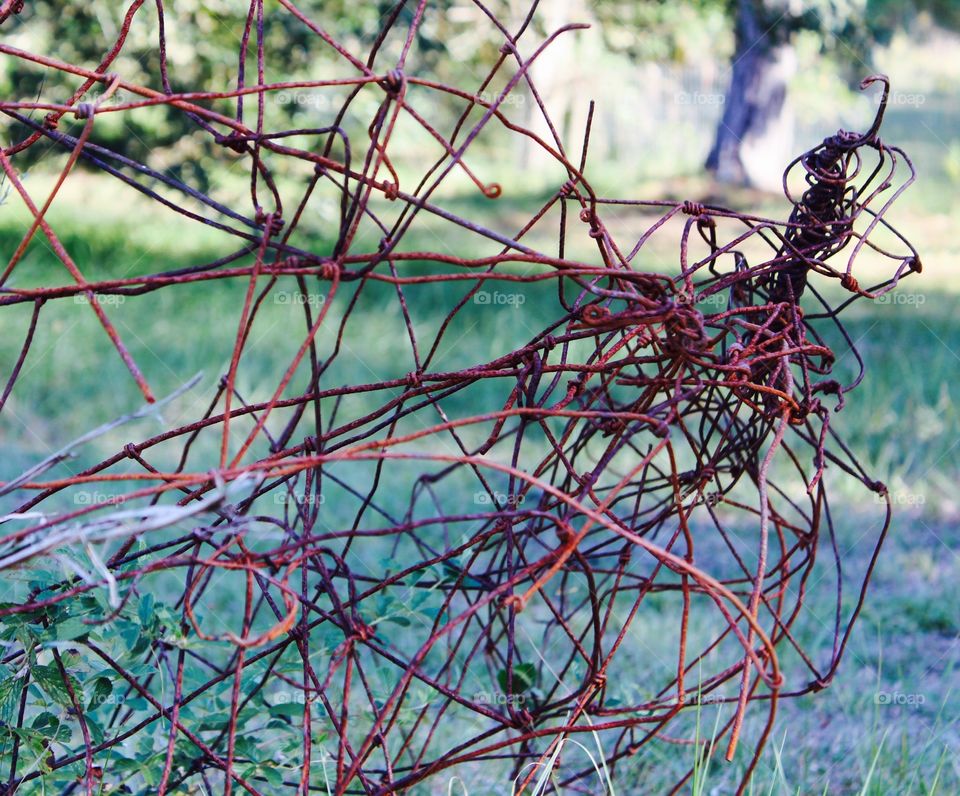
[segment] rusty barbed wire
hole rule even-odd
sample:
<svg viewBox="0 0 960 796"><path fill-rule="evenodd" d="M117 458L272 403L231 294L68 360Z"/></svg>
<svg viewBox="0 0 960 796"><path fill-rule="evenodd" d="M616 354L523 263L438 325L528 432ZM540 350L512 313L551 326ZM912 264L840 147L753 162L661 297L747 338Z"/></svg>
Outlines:
<svg viewBox="0 0 960 796"><path fill-rule="evenodd" d="M15 504L1 520L0 568L11 571L54 560L68 575L34 585L25 600L0 607L0 622L22 630L4 635L3 663L15 671L5 723L3 793L23 793L61 772L75 779L67 791L381 794L443 792L457 780L487 792L547 792L557 785L597 793L656 742L695 747L672 792L688 785L701 758L723 745L743 793L772 728L779 700L826 688L838 668L890 519L890 502L829 425L852 387L833 377L832 334L855 351L837 317L854 299L879 297L921 266L915 249L887 224L886 211L915 176L907 155L877 137L890 86L882 75L883 93L875 122L864 135L842 131L790 164L783 181L793 211L785 222L694 201L652 201L597 195L587 169L592 110L578 160L558 136L531 69L567 26L536 40L535 2L514 33L485 9L503 47L477 87L448 86L406 66L427 6L401 18L399 2L366 52L353 51L291 0L269 13L290 15L356 74L327 80L267 83L263 3L253 0L239 39L257 55L257 75L229 90L173 91L167 75L165 34L134 1L102 62L91 68L0 43L2 55L79 81L68 101L13 97L0 103L18 138L0 150L2 173L34 217L0 277L0 307L33 306L20 355L9 367L0 409L12 394L48 306L77 297L96 315L147 405L84 436L0 487ZM153 410L155 373L131 354L104 298L123 296L148 310L158 290L203 290L213 281L239 284L235 338L215 398L202 413L77 472L55 474L79 446ZM46 218L47 210L82 162L188 219L236 238L236 249L188 268L101 279L86 276ZM188 183L94 142L98 119L154 106L184 114L219 148L250 167L250 210L226 206ZM566 174L549 197L507 232L479 222L487 210L458 211L443 187L462 176L490 203L510 191L485 180L466 158L492 130L525 139ZM848 573L833 539L827 471L883 498L873 555L859 578ZM254 325L275 295L284 295L296 348L286 360L279 351L265 397L245 401L239 386ZM66 728L38 759L22 739L44 709L31 687L38 659L62 678ZM796 632L808 590L825 588L831 566L837 606L829 661L807 654ZM264 104L280 91L329 92L325 127L272 130ZM380 372L339 367L384 345L365 324L388 306L400 316L410 361ZM134 25L154 31L161 71L158 90L125 78L119 57ZM33 197L16 161L42 142L69 155L47 198ZM16 277L30 242L41 234L70 275L63 283L19 288ZM323 249L299 234L313 197L324 190L337 201L335 242ZM465 319L479 310L530 304L481 345ZM125 688L103 713L79 675L106 672ZM518 91L532 96L549 137L509 116L504 103ZM405 246L428 216L457 232L431 250ZM411 125L442 154L427 165L397 142L399 127ZM124 647L110 629L131 616L154 632L149 643ZM653 241L671 241L679 267L653 270L643 256ZM43 639L42 629L68 615L83 619L66 646ZM346 129L358 97L377 99L363 138ZM461 108L450 132L430 115L431 94ZM862 288L857 263L865 255L889 267L877 284ZM289 162L313 168L294 193L276 170ZM106 492L65 512L57 499L96 487ZM625 211L645 225L639 236L613 232ZM399 58L384 64L384 42L399 40ZM557 249L550 253L531 241L546 229ZM698 725L707 706L718 710L716 727ZM747 732L748 707L767 717ZM147 758L156 759L157 781L146 780ZM0 23L24 6L6 2ZM180 329L193 344L204 329Z"/></svg>

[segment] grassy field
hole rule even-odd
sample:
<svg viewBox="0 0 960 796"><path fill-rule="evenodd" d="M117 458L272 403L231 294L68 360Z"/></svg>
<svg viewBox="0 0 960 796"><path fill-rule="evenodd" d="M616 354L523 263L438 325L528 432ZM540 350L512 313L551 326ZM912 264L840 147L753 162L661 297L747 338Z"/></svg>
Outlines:
<svg viewBox="0 0 960 796"><path fill-rule="evenodd" d="M960 792L960 644L960 500L958 496L960 421L952 376L960 359L960 321L955 311L960 246L951 235L955 217L951 183L943 176L906 200L895 218L923 253L926 270L901 289L911 302L855 305L845 323L867 363L867 382L852 394L835 424L870 472L890 486L898 511L859 626L838 677L827 692L786 703L754 785L756 794L947 794ZM1 477L8 478L87 429L140 405L137 392L88 307L68 299L50 303L18 385L0 421ZM200 386L163 413L165 426L194 415L208 403L229 363L244 283L210 282L202 290L174 288L106 307L109 315L160 395L168 393L202 370ZM172 218L129 196L122 202L83 202L84 197L110 190L101 180L81 175L53 209L49 219L88 278L145 273L195 264L225 252L222 236L206 230L184 234ZM357 312L375 346L345 353L336 378L359 383L403 374L406 352L389 292L371 292ZM278 367L292 351L286 302L268 302L245 355L239 391L250 401L267 398ZM692 764L690 748L660 742L615 781L619 793L660 792L659 785ZM484 359L504 342L505 318L467 309L462 336L440 353L436 367ZM853 571L862 564L876 508L855 495L842 493L837 506L839 544ZM812 583L804 642L823 656L829 655L830 588ZM72 471L160 428L156 419L145 419L96 440L61 471ZM18 269L18 286L66 282L66 276L48 248L38 240ZM29 318L27 307L4 307L0 313L0 358L5 376L15 358ZM701 199L715 194L715 186L694 178L629 187L634 195ZM432 286L417 294L424 331L436 326L456 291ZM738 768L721 763L719 753L695 784L696 794L726 794ZM14 197L0 208L0 251L12 252L22 234L24 214ZM491 224L510 224L538 199L517 189L496 206L485 205ZM783 203L762 195L739 193L726 196L731 205L779 212ZM530 329L540 328L550 308L531 301L524 309ZM674 256L669 245L651 253L651 264L669 270ZM327 245L318 222L300 243L321 249ZM426 227L410 245L433 245L444 230ZM840 352L838 371L852 373L853 357ZM485 793L492 784L466 782L470 793ZM477 201L467 195L451 203L467 210ZM626 215L617 221L630 229L643 221ZM11 599L18 587L7 584L0 598ZM701 720L708 731L714 718L705 711ZM37 175L34 188L49 178Z"/></svg>

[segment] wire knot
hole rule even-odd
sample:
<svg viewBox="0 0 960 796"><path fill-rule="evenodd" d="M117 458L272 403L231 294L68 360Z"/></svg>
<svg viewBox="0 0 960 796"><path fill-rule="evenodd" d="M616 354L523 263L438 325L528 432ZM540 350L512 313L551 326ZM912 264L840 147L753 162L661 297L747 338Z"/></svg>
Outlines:
<svg viewBox="0 0 960 796"><path fill-rule="evenodd" d="M401 69L396 68L389 71L385 77L381 82L382 87L390 94L395 96L400 94L406 83L406 77L404 73Z"/></svg>
<svg viewBox="0 0 960 796"><path fill-rule="evenodd" d="M332 261L327 261L322 264L318 273L318 277L323 280L332 281L340 271L340 268L338 264Z"/></svg>
<svg viewBox="0 0 960 796"><path fill-rule="evenodd" d="M230 150L238 154L244 154L246 151L246 141L244 137L234 130L226 136L220 135L214 137L214 141L219 145L224 146Z"/></svg>
<svg viewBox="0 0 960 796"><path fill-rule="evenodd" d="M851 273L845 273L841 279L841 286L845 289L851 292L859 292L860 289L858 281Z"/></svg>

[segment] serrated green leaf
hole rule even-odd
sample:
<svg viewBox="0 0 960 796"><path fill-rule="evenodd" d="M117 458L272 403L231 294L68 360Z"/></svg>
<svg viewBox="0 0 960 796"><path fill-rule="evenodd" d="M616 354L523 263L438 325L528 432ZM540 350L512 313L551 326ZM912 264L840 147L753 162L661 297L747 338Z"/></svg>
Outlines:
<svg viewBox="0 0 960 796"><path fill-rule="evenodd" d="M537 671L534 664L526 663L514 665L512 675L512 691L508 689L507 669L500 670L497 675L497 679L503 693L521 694L527 691L535 684L537 677Z"/></svg>
<svg viewBox="0 0 960 796"><path fill-rule="evenodd" d="M24 682L24 678L13 677L13 672L8 666L0 666L0 722L10 723L16 710Z"/></svg>
<svg viewBox="0 0 960 796"><path fill-rule="evenodd" d="M41 635L41 640L62 641L69 641L77 639L89 634L90 630L90 626L86 625L79 617L67 617L64 619L51 624Z"/></svg>
<svg viewBox="0 0 960 796"><path fill-rule="evenodd" d="M107 703L113 692L113 684L109 678L101 675L96 678L93 682L93 692L88 707L88 711L94 710Z"/></svg>
<svg viewBox="0 0 960 796"><path fill-rule="evenodd" d="M50 727L56 727L60 724L60 720L52 713L48 711L44 711L36 715L36 716L31 723L31 727L36 730L41 731L45 728Z"/></svg>
<svg viewBox="0 0 960 796"><path fill-rule="evenodd" d="M137 696L126 699L123 704L128 708L135 711L143 711L151 709L150 705L147 700L140 696Z"/></svg>
<svg viewBox="0 0 960 796"><path fill-rule="evenodd" d="M279 703L268 705L269 713L274 716L292 718L302 717L304 710L304 706L295 702L283 702Z"/></svg>
<svg viewBox="0 0 960 796"><path fill-rule="evenodd" d="M257 778L262 778L275 789L283 786L283 777L282 772L272 766L258 765L251 765L242 772L241 776L248 781Z"/></svg>
<svg viewBox="0 0 960 796"><path fill-rule="evenodd" d="M143 627L149 627L153 622L155 614L154 606L155 602L153 595L148 593L141 596L138 606L138 617Z"/></svg>
<svg viewBox="0 0 960 796"><path fill-rule="evenodd" d="M72 701L66 684L58 668L51 665L33 665L31 669L31 674L36 684L43 692L57 703L65 707L72 707ZM71 678L71 684L75 692L79 692L79 684Z"/></svg>
<svg viewBox="0 0 960 796"><path fill-rule="evenodd" d="M104 739L104 733L103 729L97 720L91 716L87 715L85 719L91 738L95 744L100 744Z"/></svg>
<svg viewBox="0 0 960 796"><path fill-rule="evenodd" d="M236 754L241 757L257 759L258 751L255 742L246 736L238 736L235 741L235 746Z"/></svg>

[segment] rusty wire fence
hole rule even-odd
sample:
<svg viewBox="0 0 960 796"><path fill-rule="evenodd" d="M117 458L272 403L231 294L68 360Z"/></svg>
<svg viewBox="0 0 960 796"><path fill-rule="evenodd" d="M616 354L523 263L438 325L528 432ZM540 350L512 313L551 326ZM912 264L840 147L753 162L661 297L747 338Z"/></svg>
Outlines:
<svg viewBox="0 0 960 796"><path fill-rule="evenodd" d="M145 402L1 484L7 513L0 519L0 568L16 579L43 562L62 567L63 577L35 583L24 600L2 606L2 792L279 793L615 792L621 775L640 783L658 763L651 746L676 743L687 757L674 789L689 788L708 756L726 757L743 792L771 732L779 700L822 690L836 673L890 518L889 499L831 428L833 414L857 394L831 375L843 308L884 294L921 265L915 250L886 221L891 203L914 177L907 155L877 137L889 86L883 77L868 78L883 94L875 123L864 133L839 132L789 165L784 183L793 211L787 219L765 218L710 205L599 195L590 184L589 120L581 141L539 136L506 113L511 95L522 90L551 131L550 108L541 103L530 68L571 26L539 36L530 14L516 27L486 18L503 45L484 80L450 86L406 68L426 3L404 18L399 2L365 52L354 51L328 34L323 16L283 0L270 12L254 0L242 31L237 84L174 92L163 64L171 9L136 0L100 64L76 64L0 42L0 54L73 79L70 101L6 96L0 106L9 121L0 167L33 218L17 251L5 252L0 307L33 307L17 361L3 363L7 404L51 304L84 299L76 311L94 313ZM72 471L70 457L94 439L179 400L194 382L162 397L112 321L109 297L122 296L147 314L160 291L204 291L213 280L238 284L235 314L214 321L237 329L214 400L187 422L127 444L96 465ZM84 274L44 215L58 192L82 168L97 169L196 224L211 225L235 241L217 259L183 268L101 280ZM158 105L174 110L250 171L250 204L227 207L190 185L96 143L98 120ZM485 222L503 190L471 166L471 153L491 133L525 138L566 175L511 228ZM350 69L350 77L287 83L265 80L280 56L264 47L263 24L265 13L290 15ZM828 486L841 478L879 496L873 557L862 567L846 567L834 539ZM263 398L242 394L245 349L280 294L291 350L277 352ZM280 91L336 96L321 127L271 130L266 104ZM339 364L387 344L368 324L371 306L399 317L394 371L346 381ZM807 590L836 590L830 657L809 656L801 642ZM154 30L161 69L151 88L114 71L132 25ZM53 190L38 197L23 181L17 161L42 144L68 154ZM41 237L63 264L63 279L36 288L17 284L23 254ZM320 194L337 197L333 244L321 250L302 245L299 232ZM520 304L531 310L482 341L464 320L486 307ZM394 135L403 125L440 150L435 162L411 162ZM408 235L426 217L450 227L432 250ZM643 213L645 229L627 240L606 220L625 211ZM466 215L443 187L467 180L478 197ZM675 251L670 267L639 266L654 241ZM452 127L431 120L434 94L459 107ZM361 135L347 132L353 107L374 100ZM63 508L58 498L96 489L104 497ZM857 264L867 259L887 272L867 285ZM183 328L184 341L203 346L204 328ZM397 60L380 57L385 42L399 43ZM21 10L23 3L2 3L0 21ZM300 182L273 176L292 162Z"/></svg>

